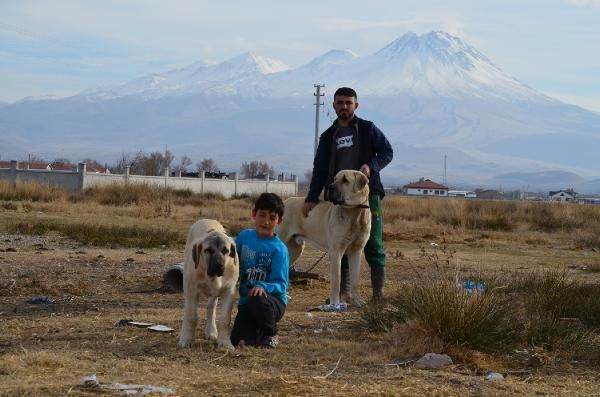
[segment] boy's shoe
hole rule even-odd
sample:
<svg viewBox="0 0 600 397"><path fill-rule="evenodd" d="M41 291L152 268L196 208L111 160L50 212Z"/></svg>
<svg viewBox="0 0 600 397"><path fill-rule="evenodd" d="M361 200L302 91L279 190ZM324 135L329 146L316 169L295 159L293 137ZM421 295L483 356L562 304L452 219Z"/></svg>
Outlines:
<svg viewBox="0 0 600 397"><path fill-rule="evenodd" d="M260 345L261 347L266 348L273 349L277 347L279 342L278 341L278 337L279 336L276 335L272 336L266 336L262 338Z"/></svg>

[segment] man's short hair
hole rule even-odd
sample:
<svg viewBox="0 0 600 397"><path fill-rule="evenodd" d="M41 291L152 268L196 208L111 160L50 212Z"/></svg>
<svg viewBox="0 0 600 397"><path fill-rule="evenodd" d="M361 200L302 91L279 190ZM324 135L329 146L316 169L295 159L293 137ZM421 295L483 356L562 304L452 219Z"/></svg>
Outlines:
<svg viewBox="0 0 600 397"><path fill-rule="evenodd" d="M284 210L284 205L282 200L277 194L273 193L262 193L255 202L254 209L255 212L259 210L265 210L277 213L280 218L283 216Z"/></svg>
<svg viewBox="0 0 600 397"><path fill-rule="evenodd" d="M356 101L357 99L357 94L355 90L349 87L342 87L337 89L334 95L334 99L337 96L341 96L354 97Z"/></svg>

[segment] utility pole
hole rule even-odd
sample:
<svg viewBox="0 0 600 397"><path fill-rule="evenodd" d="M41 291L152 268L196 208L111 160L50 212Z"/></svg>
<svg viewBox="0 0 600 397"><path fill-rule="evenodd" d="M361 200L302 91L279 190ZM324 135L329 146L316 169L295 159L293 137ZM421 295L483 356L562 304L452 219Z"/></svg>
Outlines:
<svg viewBox="0 0 600 397"><path fill-rule="evenodd" d="M317 149L318 145L319 129L319 107L325 104L321 102L321 98L325 94L320 93L320 89L326 86L323 84L313 84L316 89L316 93L312 94L316 97L315 106L316 106L315 121L315 131L314 152L314 156L316 156Z"/></svg>

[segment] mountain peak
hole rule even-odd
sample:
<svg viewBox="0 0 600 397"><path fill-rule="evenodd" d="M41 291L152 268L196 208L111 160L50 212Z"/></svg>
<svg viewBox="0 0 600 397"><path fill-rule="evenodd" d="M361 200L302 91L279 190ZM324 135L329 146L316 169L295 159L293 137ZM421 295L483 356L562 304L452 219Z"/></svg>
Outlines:
<svg viewBox="0 0 600 397"><path fill-rule="evenodd" d="M284 71L290 69L287 65L281 61L261 56L251 52L246 52L217 65L216 69L226 69L235 70L237 74L246 74L259 73L265 75Z"/></svg>
<svg viewBox="0 0 600 397"><path fill-rule="evenodd" d="M319 56L308 63L304 67L314 71L317 71L332 65L340 65L346 62L356 59L359 56L354 52L347 49L345 50L333 49Z"/></svg>

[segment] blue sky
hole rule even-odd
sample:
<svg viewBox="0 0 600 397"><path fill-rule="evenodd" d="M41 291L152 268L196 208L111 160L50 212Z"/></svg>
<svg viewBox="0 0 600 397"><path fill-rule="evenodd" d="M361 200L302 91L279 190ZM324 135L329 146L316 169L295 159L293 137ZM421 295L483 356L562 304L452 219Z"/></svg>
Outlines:
<svg viewBox="0 0 600 397"><path fill-rule="evenodd" d="M0 3L0 101L12 102L27 96L72 95L86 89L122 83L148 73L162 72L200 60L221 61L248 51L280 60L294 68L331 49L350 49L361 55L372 53L406 32L426 33L432 30L443 30L459 37L485 54L503 70L534 88L557 98L600 112L600 0L457 0L449 1L417 0L413 1L261 0L250 1L240 0L205 1L195 0L119 0L85 1L5 0Z"/></svg>

